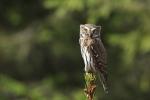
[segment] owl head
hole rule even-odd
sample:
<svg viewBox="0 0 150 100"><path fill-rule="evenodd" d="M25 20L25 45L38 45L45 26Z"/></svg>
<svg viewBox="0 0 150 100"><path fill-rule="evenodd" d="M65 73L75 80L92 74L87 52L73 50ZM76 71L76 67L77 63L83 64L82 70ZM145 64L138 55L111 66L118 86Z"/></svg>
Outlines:
<svg viewBox="0 0 150 100"><path fill-rule="evenodd" d="M83 24L85 25L80 25L80 37L82 38L86 37L95 38L99 38L100 36L101 26L97 26L92 24Z"/></svg>

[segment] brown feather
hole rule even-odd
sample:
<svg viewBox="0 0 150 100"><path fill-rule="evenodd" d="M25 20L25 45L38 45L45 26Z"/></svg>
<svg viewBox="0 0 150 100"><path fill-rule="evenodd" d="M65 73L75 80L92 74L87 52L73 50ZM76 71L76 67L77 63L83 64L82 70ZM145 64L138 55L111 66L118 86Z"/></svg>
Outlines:
<svg viewBox="0 0 150 100"><path fill-rule="evenodd" d="M107 54L105 49L100 39L94 39L96 40L93 42L96 42L92 44L91 49L92 52L91 52L93 56L94 61L94 65L99 72L96 72L101 75L99 75L101 79L101 81L102 83L105 91L107 92L108 88L107 90L108 86L107 88L107 66L106 68L107 62ZM93 48L95 49L92 49Z"/></svg>

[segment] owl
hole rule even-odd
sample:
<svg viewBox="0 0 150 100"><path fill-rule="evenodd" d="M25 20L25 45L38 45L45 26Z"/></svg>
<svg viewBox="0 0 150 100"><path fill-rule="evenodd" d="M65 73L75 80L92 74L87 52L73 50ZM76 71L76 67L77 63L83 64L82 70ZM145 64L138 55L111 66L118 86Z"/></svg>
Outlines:
<svg viewBox="0 0 150 100"><path fill-rule="evenodd" d="M101 34L100 36L101 26L97 26L92 24L83 24L85 25L80 25L80 36L79 41L81 52L82 57L84 61L85 67L85 72L89 73L93 73L98 74L98 75L100 78L100 80L103 86L105 92L108 93L107 80L107 71L106 67L107 63L107 54L103 44L101 40Z"/></svg>

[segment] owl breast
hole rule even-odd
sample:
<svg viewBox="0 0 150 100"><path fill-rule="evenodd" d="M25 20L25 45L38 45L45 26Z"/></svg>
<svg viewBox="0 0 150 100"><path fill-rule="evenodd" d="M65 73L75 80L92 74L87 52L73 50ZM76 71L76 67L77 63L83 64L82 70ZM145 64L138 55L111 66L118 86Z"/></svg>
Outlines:
<svg viewBox="0 0 150 100"><path fill-rule="evenodd" d="M90 38L86 38L85 40L84 38L84 44L83 45L87 47L90 47L94 42L94 40Z"/></svg>
<svg viewBox="0 0 150 100"><path fill-rule="evenodd" d="M82 56L85 64L85 72L96 72L94 65L94 63L91 53L89 52L91 52L90 48L91 50L90 46L85 46L82 48L81 49Z"/></svg>

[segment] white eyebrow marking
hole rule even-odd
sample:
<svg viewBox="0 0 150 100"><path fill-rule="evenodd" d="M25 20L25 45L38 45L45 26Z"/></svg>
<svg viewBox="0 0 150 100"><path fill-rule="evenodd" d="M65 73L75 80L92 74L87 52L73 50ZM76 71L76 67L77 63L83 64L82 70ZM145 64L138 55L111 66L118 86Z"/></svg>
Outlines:
<svg viewBox="0 0 150 100"><path fill-rule="evenodd" d="M95 30L97 28L92 28L91 31Z"/></svg>
<svg viewBox="0 0 150 100"><path fill-rule="evenodd" d="M85 30L86 28L89 32L89 28L85 26Z"/></svg>

